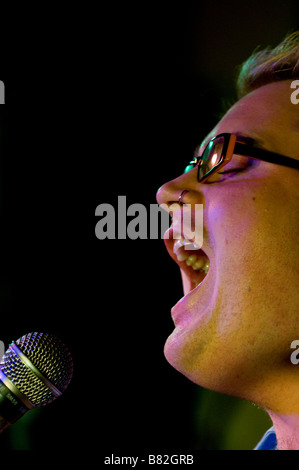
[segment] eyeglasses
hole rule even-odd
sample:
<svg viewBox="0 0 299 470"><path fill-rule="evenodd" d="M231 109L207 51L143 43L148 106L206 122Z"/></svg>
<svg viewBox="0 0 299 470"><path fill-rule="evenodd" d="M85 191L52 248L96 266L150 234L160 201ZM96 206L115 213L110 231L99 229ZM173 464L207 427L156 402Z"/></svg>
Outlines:
<svg viewBox="0 0 299 470"><path fill-rule="evenodd" d="M197 178L198 182L204 182L212 174L217 172L229 162L230 162L234 154L268 162L278 164L292 168L299 169L299 160L298 160L249 145L245 143L237 142L238 136L234 134L226 133L218 135L211 139L205 148L201 156L195 156L194 158L185 169L184 174L196 166L198 166ZM250 141L254 139L246 139Z"/></svg>

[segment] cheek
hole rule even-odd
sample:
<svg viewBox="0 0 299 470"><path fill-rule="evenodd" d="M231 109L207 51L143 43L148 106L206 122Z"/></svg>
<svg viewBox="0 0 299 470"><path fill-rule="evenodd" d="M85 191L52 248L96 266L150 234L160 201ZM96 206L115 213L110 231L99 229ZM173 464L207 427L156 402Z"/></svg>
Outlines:
<svg viewBox="0 0 299 470"><path fill-rule="evenodd" d="M263 214L265 207L261 204L261 200L257 203L255 194L256 190L255 185L248 183L246 184L233 184L224 186L218 190L217 197L212 197L207 212L206 221L216 257L218 262L230 262L235 258L239 261L239 256L246 252L251 253L254 242L259 236Z"/></svg>
<svg viewBox="0 0 299 470"><path fill-rule="evenodd" d="M277 263L277 254L285 251L290 255L290 249L298 253L299 225L299 206L294 199L294 191L292 187L290 191L281 184L275 173L274 175L262 178L224 185L216 185L207 208L205 221L211 244L217 257L221 261L232 262L235 258L239 263L240 259L259 261L269 255L268 261Z"/></svg>
<svg viewBox="0 0 299 470"><path fill-rule="evenodd" d="M298 218L291 216L299 211L294 205L288 192L283 190L275 179L265 185L265 181L248 183L245 188L240 186L237 191L229 190L210 207L209 219L212 229L216 258L215 266L216 270L215 308L218 316L218 334L225 334L239 328L243 325L245 331L252 331L253 341L257 329L256 324L261 328L279 322L281 317L291 299L293 303L299 300L299 294L294 293L294 284L298 285L299 277L299 270L297 257L298 251L299 227Z"/></svg>

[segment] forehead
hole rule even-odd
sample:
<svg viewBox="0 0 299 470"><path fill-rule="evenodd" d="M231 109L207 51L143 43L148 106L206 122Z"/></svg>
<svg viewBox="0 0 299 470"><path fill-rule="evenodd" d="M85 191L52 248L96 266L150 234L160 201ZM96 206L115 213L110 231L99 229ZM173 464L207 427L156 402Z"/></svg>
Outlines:
<svg viewBox="0 0 299 470"><path fill-rule="evenodd" d="M291 81L287 80L266 85L257 89L244 97L235 104L225 115L211 132L205 141L210 138L220 133L224 132L239 133L253 138L260 144L271 150L287 155L299 158L299 104L296 105L291 102L291 93L295 90L291 88Z"/></svg>

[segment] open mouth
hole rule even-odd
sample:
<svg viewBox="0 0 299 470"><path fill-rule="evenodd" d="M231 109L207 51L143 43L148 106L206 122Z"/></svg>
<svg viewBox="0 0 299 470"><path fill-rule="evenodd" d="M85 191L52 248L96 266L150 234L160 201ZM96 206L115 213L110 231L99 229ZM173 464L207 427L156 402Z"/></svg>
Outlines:
<svg viewBox="0 0 299 470"><path fill-rule="evenodd" d="M169 232L169 238L165 237L165 243L168 251L171 257L178 265L188 279L190 284L190 291L197 287L204 280L208 273L210 266L210 261L206 253L193 242L181 236L178 240L173 238L171 232Z"/></svg>

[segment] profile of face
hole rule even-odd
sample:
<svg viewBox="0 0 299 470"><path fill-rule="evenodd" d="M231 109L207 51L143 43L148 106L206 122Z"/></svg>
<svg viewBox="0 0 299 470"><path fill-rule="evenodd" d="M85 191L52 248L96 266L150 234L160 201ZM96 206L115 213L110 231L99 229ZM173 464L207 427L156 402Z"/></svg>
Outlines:
<svg viewBox="0 0 299 470"><path fill-rule="evenodd" d="M294 366L290 360L292 342L299 337L299 170L280 165L235 155L225 168L226 173L220 179L217 174L201 184L197 180L197 167L162 186L157 193L158 204L170 204L176 201L184 189L183 202L187 204L203 204L203 244L198 256L208 258L210 266L206 275L187 266L185 260L179 261L173 250L175 241L169 231L169 239L165 238L165 244L170 255L178 264L181 270L184 290L184 295L171 310L175 328L165 343L165 354L168 361L179 371L196 383L206 388L250 400L274 411L281 411L281 402L290 397L283 407L299 413L299 365ZM222 133L232 133L255 139L258 147L299 160L299 107L290 102L291 81L287 80L265 85L245 96L232 107L204 140L199 155L211 138Z"/></svg>

